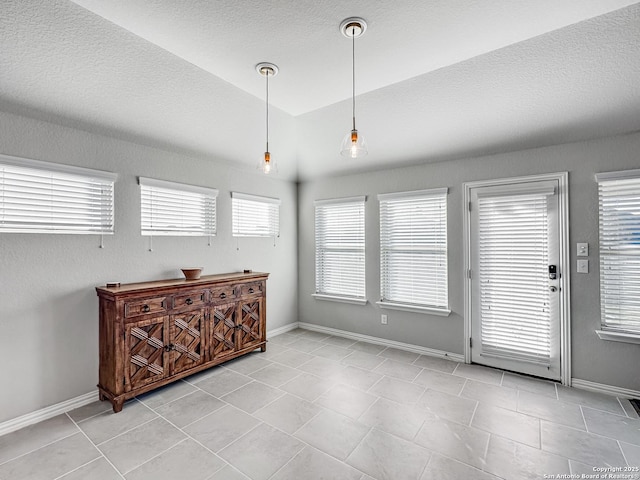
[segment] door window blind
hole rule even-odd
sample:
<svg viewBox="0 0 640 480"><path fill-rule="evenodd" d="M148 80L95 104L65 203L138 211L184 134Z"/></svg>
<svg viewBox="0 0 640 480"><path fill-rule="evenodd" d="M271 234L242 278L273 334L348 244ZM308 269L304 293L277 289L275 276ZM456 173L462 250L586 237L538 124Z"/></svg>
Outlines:
<svg viewBox="0 0 640 480"><path fill-rule="evenodd" d="M316 279L316 293L340 297L349 297L359 299L365 299L365 227L364 218L365 196L345 199L322 201L315 202Z"/></svg>
<svg viewBox="0 0 640 480"><path fill-rule="evenodd" d="M545 364L550 364L551 348L550 338L551 330L549 278L548 273L549 251L548 196L551 192L484 197L478 197L478 242L482 355L491 355Z"/></svg>
<svg viewBox="0 0 640 480"><path fill-rule="evenodd" d="M601 320L604 328L633 333L640 333L640 170L626 172L615 172L597 175L599 194L599 228Z"/></svg>
<svg viewBox="0 0 640 480"><path fill-rule="evenodd" d="M275 237L279 236L279 213L281 201L279 199L250 195L236 192L232 192L232 230L233 236L259 237Z"/></svg>
<svg viewBox="0 0 640 480"><path fill-rule="evenodd" d="M88 169L0 155L0 232L31 233L102 234L112 234L114 230L114 185L117 175L112 173Z"/></svg>
<svg viewBox="0 0 640 480"><path fill-rule="evenodd" d="M380 211L381 301L444 309L448 309L447 250L447 188L425 191L378 195Z"/></svg>
<svg viewBox="0 0 640 480"><path fill-rule="evenodd" d="M216 199L218 191L214 189L171 182L147 178L139 177L139 183L141 187L141 235L178 236L211 236L216 234Z"/></svg>

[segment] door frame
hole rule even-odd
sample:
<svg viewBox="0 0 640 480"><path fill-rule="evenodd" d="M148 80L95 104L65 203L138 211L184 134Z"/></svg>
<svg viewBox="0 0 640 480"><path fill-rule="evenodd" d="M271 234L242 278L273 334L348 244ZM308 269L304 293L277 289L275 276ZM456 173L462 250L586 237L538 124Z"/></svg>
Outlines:
<svg viewBox="0 0 640 480"><path fill-rule="evenodd" d="M463 198L464 278L464 353L465 363L471 363L471 344L472 320L471 316L472 288L470 272L471 250L471 218L470 211L471 189L475 188L536 181L557 180L559 186L558 195L559 207L558 211L559 229L559 268L561 275L559 281L560 292L559 301L560 327L560 366L561 384L571 387L571 331L570 298L570 276L571 272L569 239L568 180L568 172L542 174L468 182L463 183Z"/></svg>

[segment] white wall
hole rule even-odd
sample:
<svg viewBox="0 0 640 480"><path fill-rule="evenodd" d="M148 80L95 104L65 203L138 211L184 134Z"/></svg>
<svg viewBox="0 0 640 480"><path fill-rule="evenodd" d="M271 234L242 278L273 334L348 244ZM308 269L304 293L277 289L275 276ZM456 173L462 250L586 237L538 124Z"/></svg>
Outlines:
<svg viewBox="0 0 640 480"><path fill-rule="evenodd" d="M100 136L61 126L0 112L0 153L115 172L119 175L115 188L115 235L105 237L105 249L99 249L99 237L90 235L16 234L0 233L0 384L0 422L4 421L95 390L98 370L98 303L94 287L109 281L130 282L181 277L180 266L203 266L205 275L249 269L271 273L267 286L267 322L269 330L297 321L296 202L296 184L237 169L208 158L196 158ZM140 202L137 175L218 188L218 232L210 247L203 237L154 237L152 253L148 251L148 238L140 235ZM274 247L272 238L241 238L238 242L231 235L231 205L230 190L281 198L282 202L280 213L281 235Z"/></svg>
<svg viewBox="0 0 640 480"><path fill-rule="evenodd" d="M299 299L300 321L461 354L464 348L463 319L464 308L463 229L462 183L469 181L510 177L548 172L569 171L570 239L571 253L572 377L584 380L636 390L640 390L640 346L599 340L594 332L600 325L598 250L598 198L594 172L640 168L640 133L629 135L503 154L323 179L300 184L298 197ZM452 312L449 318L396 311L381 311L375 303L380 297L379 266L379 205L375 195L382 193L448 187L449 299ZM369 303L364 306L315 300L311 295L314 291L315 274L314 257L314 200L367 194L365 215L366 235L366 292ZM575 273L575 242L590 242L590 274ZM380 313L388 313L388 325L381 325Z"/></svg>

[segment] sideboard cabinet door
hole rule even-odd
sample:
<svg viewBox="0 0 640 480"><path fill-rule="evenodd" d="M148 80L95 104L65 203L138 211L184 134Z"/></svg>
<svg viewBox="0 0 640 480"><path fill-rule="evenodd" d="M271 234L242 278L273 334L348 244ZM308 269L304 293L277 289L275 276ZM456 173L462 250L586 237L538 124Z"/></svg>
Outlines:
<svg viewBox="0 0 640 480"><path fill-rule="evenodd" d="M163 379L169 374L168 348L164 348L169 345L168 316L160 316L125 324L125 356L124 360L125 366L125 391L129 391Z"/></svg>
<svg viewBox="0 0 640 480"><path fill-rule="evenodd" d="M232 354L236 351L237 303L227 303L229 304L215 305L211 307L211 347L210 351L213 359L220 359Z"/></svg>
<svg viewBox="0 0 640 480"><path fill-rule="evenodd" d="M240 315L238 325L238 349L241 350L249 347L255 344L256 346L260 344L264 337L263 333L264 323L262 319L264 308L264 297L260 297L240 301L239 307Z"/></svg>
<svg viewBox="0 0 640 480"><path fill-rule="evenodd" d="M205 359L205 308L195 310L177 314L170 315L170 333L171 345L170 344L172 375L194 368L204 363Z"/></svg>

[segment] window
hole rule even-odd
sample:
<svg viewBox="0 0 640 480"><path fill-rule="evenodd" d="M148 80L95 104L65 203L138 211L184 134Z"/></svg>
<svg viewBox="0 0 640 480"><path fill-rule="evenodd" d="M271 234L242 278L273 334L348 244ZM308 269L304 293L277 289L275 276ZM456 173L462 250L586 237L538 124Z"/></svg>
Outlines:
<svg viewBox="0 0 640 480"><path fill-rule="evenodd" d="M378 195L380 207L381 300L378 304L385 308L396 308L406 310L448 314L447 245L447 188L431 190L385 194Z"/></svg>
<svg viewBox="0 0 640 480"><path fill-rule="evenodd" d="M603 329L640 335L640 260L640 169L626 172L610 172L596 175L599 189L599 231L601 320Z"/></svg>
<svg viewBox="0 0 640 480"><path fill-rule="evenodd" d="M147 178L139 177L139 183L141 187L141 235L186 236L212 236L216 234L216 199L218 191L214 189Z"/></svg>
<svg viewBox="0 0 640 480"><path fill-rule="evenodd" d="M316 298L365 304L365 238L364 209L366 197L353 197L340 199L316 201L315 206L316 279Z"/></svg>
<svg viewBox="0 0 640 480"><path fill-rule="evenodd" d="M0 232L36 233L97 234L112 234L114 230L114 185L117 175L112 173L76 167L0 155Z"/></svg>
<svg viewBox="0 0 640 480"><path fill-rule="evenodd" d="M281 203L279 199L250 195L236 192L232 192L232 230L233 236L258 237L275 237L279 236L279 207Z"/></svg>

